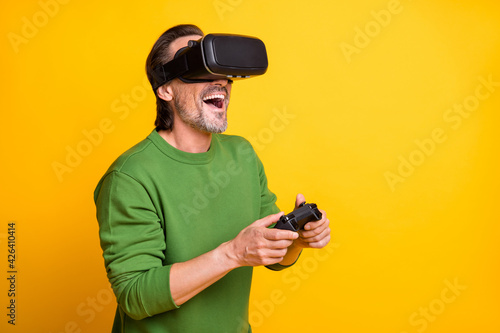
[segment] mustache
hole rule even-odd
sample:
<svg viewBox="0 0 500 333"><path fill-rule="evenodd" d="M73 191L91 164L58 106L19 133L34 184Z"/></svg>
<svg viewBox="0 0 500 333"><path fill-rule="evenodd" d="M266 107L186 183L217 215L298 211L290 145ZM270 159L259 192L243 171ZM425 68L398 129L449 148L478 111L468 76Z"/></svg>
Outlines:
<svg viewBox="0 0 500 333"><path fill-rule="evenodd" d="M219 92L223 92L225 96L225 99L228 100L229 98L229 93L226 87L220 86L209 86L202 90L202 91L200 95L202 99L206 95Z"/></svg>

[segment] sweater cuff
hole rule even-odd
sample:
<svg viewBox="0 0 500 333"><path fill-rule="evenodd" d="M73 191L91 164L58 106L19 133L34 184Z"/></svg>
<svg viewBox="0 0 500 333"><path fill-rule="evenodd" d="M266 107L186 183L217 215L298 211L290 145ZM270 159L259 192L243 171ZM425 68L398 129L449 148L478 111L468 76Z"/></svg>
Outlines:
<svg viewBox="0 0 500 333"><path fill-rule="evenodd" d="M298 260L299 259L302 252L303 251L301 251L298 256L296 260L291 264L289 265L282 265L279 263L277 263L272 265L264 266L267 268L274 271L280 271L284 269L288 268L294 265Z"/></svg>
<svg viewBox="0 0 500 333"><path fill-rule="evenodd" d="M151 276L146 283L150 288L144 288L144 294L143 305L149 316L152 316L161 313L179 308L179 306L173 300L170 290L170 272L172 265L168 265L156 270L152 275L157 275L155 276Z"/></svg>

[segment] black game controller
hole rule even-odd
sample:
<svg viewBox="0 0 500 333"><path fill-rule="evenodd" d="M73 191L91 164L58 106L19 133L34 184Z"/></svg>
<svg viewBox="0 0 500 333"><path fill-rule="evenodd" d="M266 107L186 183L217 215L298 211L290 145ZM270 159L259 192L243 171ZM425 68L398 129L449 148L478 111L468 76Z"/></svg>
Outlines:
<svg viewBox="0 0 500 333"><path fill-rule="evenodd" d="M319 221L322 217L322 213L318 209L316 203L308 204L304 203L300 204L299 207L292 212L286 215L281 216L274 228L286 230L297 231L303 229L305 224L312 221Z"/></svg>

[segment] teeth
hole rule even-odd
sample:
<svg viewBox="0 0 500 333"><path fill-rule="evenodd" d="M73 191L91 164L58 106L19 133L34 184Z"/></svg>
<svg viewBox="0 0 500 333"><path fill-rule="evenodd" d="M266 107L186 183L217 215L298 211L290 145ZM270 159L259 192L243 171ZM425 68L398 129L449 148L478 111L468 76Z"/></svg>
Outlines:
<svg viewBox="0 0 500 333"><path fill-rule="evenodd" d="M204 101L211 99L223 99L226 97L222 94L213 94L211 95L206 96L203 98L203 102Z"/></svg>

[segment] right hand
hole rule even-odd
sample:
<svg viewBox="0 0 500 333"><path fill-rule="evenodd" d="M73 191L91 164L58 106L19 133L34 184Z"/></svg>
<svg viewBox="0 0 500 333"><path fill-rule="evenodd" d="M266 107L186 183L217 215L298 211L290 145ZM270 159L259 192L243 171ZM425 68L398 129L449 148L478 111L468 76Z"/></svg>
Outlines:
<svg viewBox="0 0 500 333"><path fill-rule="evenodd" d="M227 256L232 259L237 267L246 266L258 266L262 265L266 266L281 262L286 254L288 248L299 235L295 232L287 230L273 229L267 228L274 223L276 223L283 214L281 211L280 213L267 216L254 222L244 229L233 239L227 243L228 247Z"/></svg>

